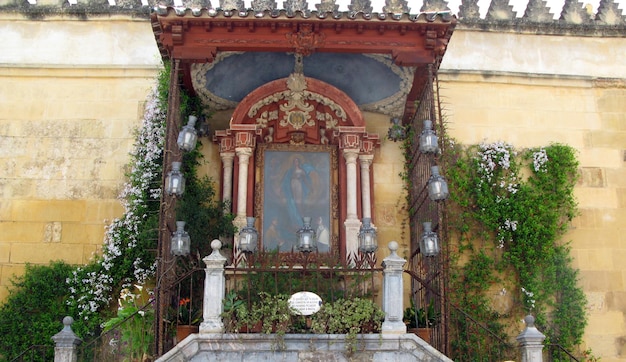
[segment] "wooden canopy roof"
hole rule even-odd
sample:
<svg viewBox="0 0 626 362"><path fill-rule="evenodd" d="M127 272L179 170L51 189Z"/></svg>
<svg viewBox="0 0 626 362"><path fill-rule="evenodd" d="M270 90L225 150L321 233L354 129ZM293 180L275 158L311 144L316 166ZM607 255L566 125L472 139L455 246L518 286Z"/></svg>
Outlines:
<svg viewBox="0 0 626 362"><path fill-rule="evenodd" d="M397 66L417 68L432 65L437 68L444 54L457 21L448 11L421 13L413 15L407 13L385 14L362 12L319 12L276 10L259 12L252 9L201 9L158 7L151 15L153 31L162 56L166 60L179 59L186 89L193 90L190 72L191 63L211 63L219 52L269 52L298 53L305 56L317 53L379 54L390 55ZM426 81L424 72L416 71L411 89L406 98L403 118L406 122L413 116L415 102L419 97Z"/></svg>

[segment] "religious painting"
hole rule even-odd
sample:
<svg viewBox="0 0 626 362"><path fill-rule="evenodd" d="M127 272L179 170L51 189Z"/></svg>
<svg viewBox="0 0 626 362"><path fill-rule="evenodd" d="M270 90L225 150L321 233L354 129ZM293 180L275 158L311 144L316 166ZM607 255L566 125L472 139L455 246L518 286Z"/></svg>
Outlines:
<svg viewBox="0 0 626 362"><path fill-rule="evenodd" d="M262 183L261 213L262 227L261 234L263 249L270 251L288 252L297 250L297 238L296 233L303 225L303 218L310 218L312 228L316 231L318 252L329 252L332 247L332 188L334 176L333 157L330 147L316 146L298 146L288 145L291 147L264 147L259 150L262 154L261 162L257 163L260 167Z"/></svg>

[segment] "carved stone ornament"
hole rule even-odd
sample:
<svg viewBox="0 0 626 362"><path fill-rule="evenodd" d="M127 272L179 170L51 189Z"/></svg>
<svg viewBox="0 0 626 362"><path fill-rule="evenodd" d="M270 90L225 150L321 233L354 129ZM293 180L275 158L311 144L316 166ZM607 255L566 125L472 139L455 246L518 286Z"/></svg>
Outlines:
<svg viewBox="0 0 626 362"><path fill-rule="evenodd" d="M584 6L580 1L576 0L566 0L564 6L562 10L560 19L565 21L567 23L575 24L579 24L590 23L592 20L591 15L587 11Z"/></svg>
<svg viewBox="0 0 626 362"><path fill-rule="evenodd" d="M425 0L422 7L421 6L420 12L437 12L450 10L446 1L444 0Z"/></svg>
<svg viewBox="0 0 626 362"><path fill-rule="evenodd" d="M336 5L336 0L322 0L320 4L315 4L316 9L320 12L323 13L337 13L338 11L339 5Z"/></svg>
<svg viewBox="0 0 626 362"><path fill-rule="evenodd" d="M508 4L508 0L492 0L487 13L486 18L488 20L494 20L498 21L507 20L511 20L516 18L516 12L512 10L513 6Z"/></svg>
<svg viewBox="0 0 626 362"><path fill-rule="evenodd" d="M138 9L142 7L143 6L141 0L116 0L115 4L119 7L121 8L128 9Z"/></svg>
<svg viewBox="0 0 626 362"><path fill-rule="evenodd" d="M602 24L609 25L622 25L626 23L625 19L622 15L622 10L618 8L618 4L613 0L601 0L600 2L595 20Z"/></svg>
<svg viewBox="0 0 626 362"><path fill-rule="evenodd" d="M284 9L286 10L288 16L293 16L298 11L302 12L305 16L306 17L307 17L309 13L308 4L305 0L288 0L283 2Z"/></svg>
<svg viewBox="0 0 626 362"><path fill-rule="evenodd" d="M277 9L277 2L273 0L253 0L251 4L253 9L255 13L261 13L265 11L267 11L271 12Z"/></svg>
<svg viewBox="0 0 626 362"><path fill-rule="evenodd" d="M212 7L211 2L208 0L184 0L183 3L183 7L186 8L191 9L193 15L198 16L200 15L202 9L211 9Z"/></svg>
<svg viewBox="0 0 626 362"><path fill-rule="evenodd" d="M524 16L528 21L533 22L547 22L551 21L554 17L550 10L547 6L547 2L543 0L529 0L525 11Z"/></svg>
<svg viewBox="0 0 626 362"><path fill-rule="evenodd" d="M245 11L245 5L243 0L220 0L219 3L220 3L220 7L221 9L227 11L234 10L241 11L239 12Z"/></svg>
<svg viewBox="0 0 626 362"><path fill-rule="evenodd" d="M478 0L463 0L459 8L459 18L470 19L480 19L480 10L478 4Z"/></svg>
<svg viewBox="0 0 626 362"><path fill-rule="evenodd" d="M350 5L348 7L350 11L350 12L354 17L354 15L359 13L363 13L367 15L371 15L373 8L371 5L371 1L369 0L352 0Z"/></svg>
<svg viewBox="0 0 626 362"><path fill-rule="evenodd" d="M400 14L409 13L410 8L409 10L406 0L385 0L385 5L383 8L383 13Z"/></svg>
<svg viewBox="0 0 626 362"><path fill-rule="evenodd" d="M280 116L277 110L270 110L262 108L274 103L279 104L279 109L283 114L278 124L283 127L290 125L296 130L306 127L311 127L316 125L316 121L326 121L326 128L331 129L336 128L339 122L343 123L347 122L347 116L343 108L330 99L322 95L308 91L307 88L306 79L303 74L297 73L292 73L287 80L287 86L288 90L276 93L262 99L250 107L247 117L255 119L260 128L266 128L269 122L278 119ZM320 103L329 108L332 113L318 111L313 113L316 107L309 102ZM280 104L281 101L287 101Z"/></svg>

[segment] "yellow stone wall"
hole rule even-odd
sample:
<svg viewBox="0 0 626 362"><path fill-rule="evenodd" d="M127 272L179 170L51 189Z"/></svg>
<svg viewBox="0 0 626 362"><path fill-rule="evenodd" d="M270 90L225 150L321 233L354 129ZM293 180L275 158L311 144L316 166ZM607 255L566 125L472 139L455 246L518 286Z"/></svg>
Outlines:
<svg viewBox="0 0 626 362"><path fill-rule="evenodd" d="M0 59L0 260L0 301L6 297L11 278L22 273L26 263L46 264L55 259L74 264L85 264L103 243L105 225L124 211L117 197L123 184L125 170L134 139L134 132L142 116L146 97L154 82L159 66L156 47L147 22L127 21L123 23L107 19L84 22L68 19L48 19L44 21L26 21L18 17L4 15L0 19L0 33L7 35ZM128 42L131 49L123 49L122 39Z"/></svg>
<svg viewBox="0 0 626 362"><path fill-rule="evenodd" d="M453 50L446 57L463 51L461 44L467 48L457 59L448 59L440 73L441 91L450 135L465 144L474 144L483 141L506 141L518 148L547 145L553 142L568 144L578 150L581 178L575 190L580 212L562 241L571 242L574 266L580 269L580 283L587 297L588 325L584 337L584 344L593 350L594 354L606 362L626 361L626 326L624 321L626 317L626 264L623 260L626 255L626 77L623 65L608 78L605 70L615 66L611 61L614 46L622 46L624 39L617 38L609 39L562 37L559 49L573 48L572 53L580 53L575 49L578 43L584 47L597 41L597 47L586 48L596 57L595 63L576 69L561 61L560 74L554 74L539 63L549 59L558 60L552 46L554 39L548 39L542 49L543 37L529 35L485 33L457 30L453 36L451 46ZM510 65L491 65L488 60L481 61L462 58L477 55L468 50L474 36L473 51L477 49L497 52L498 44L535 42L534 57L526 57L526 64L517 63L517 68L492 70ZM515 63L515 57L524 55L512 48L502 49L502 57ZM460 70L472 64L479 70ZM486 38L489 44L482 44L480 40Z"/></svg>

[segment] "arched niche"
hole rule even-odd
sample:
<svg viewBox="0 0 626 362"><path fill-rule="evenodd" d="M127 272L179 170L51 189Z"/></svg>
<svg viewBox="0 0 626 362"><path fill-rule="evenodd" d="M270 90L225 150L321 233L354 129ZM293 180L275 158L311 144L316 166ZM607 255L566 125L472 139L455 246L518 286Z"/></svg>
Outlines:
<svg viewBox="0 0 626 362"><path fill-rule="evenodd" d="M232 170L232 199L225 189L224 197L232 200L233 211L240 223L247 216L257 217L256 227L259 231L261 247L272 249L279 247L281 252L291 251L296 239L295 232L302 224L298 220L305 216L311 217L313 229L320 227L320 235L325 235L320 225L324 225L328 232L328 247L323 242L318 245L321 252L331 251L344 255L355 252L356 235L363 212L362 197L356 197L365 193L369 195L372 189L362 190L361 185L363 174L356 171L359 157L372 157L374 147L378 144L378 136L366 132L365 121L359 108L345 93L329 84L294 72L289 77L269 82L247 95L234 110L228 130L216 132L216 139L220 144L220 153L235 155L233 168L224 168L225 172ZM367 171L368 185L371 171Z"/></svg>

